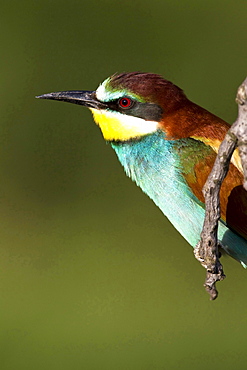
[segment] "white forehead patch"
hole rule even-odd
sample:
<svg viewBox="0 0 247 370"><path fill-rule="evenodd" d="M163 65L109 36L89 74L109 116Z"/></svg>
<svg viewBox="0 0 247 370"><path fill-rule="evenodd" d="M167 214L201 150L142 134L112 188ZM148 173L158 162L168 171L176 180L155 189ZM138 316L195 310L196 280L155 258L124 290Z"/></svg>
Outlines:
<svg viewBox="0 0 247 370"><path fill-rule="evenodd" d="M126 94L127 92L123 90L121 91L110 91L112 92L107 91L106 87L110 80L110 78L108 78L101 84L100 84L96 91L96 95L97 99L103 102L108 102L108 101L117 99Z"/></svg>

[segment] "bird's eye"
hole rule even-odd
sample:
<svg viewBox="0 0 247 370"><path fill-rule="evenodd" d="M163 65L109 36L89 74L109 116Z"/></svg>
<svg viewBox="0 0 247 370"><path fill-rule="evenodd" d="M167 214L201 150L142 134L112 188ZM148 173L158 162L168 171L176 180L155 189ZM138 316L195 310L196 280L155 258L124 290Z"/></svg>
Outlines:
<svg viewBox="0 0 247 370"><path fill-rule="evenodd" d="M133 102L130 98L126 97L122 97L124 98L120 98L118 102L119 106L122 108L127 109L125 108L130 108L132 106Z"/></svg>

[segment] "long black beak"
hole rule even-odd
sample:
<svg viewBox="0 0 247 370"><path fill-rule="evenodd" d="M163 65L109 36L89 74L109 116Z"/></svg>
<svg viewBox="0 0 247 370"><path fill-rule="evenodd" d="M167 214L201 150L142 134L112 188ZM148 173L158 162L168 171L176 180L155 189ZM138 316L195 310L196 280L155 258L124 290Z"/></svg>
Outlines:
<svg viewBox="0 0 247 370"><path fill-rule="evenodd" d="M90 108L101 109L105 109L107 105L103 103L96 98L96 96L95 91L63 91L61 92L57 92L45 94L38 96L35 98L44 99L57 100L67 102L84 106Z"/></svg>

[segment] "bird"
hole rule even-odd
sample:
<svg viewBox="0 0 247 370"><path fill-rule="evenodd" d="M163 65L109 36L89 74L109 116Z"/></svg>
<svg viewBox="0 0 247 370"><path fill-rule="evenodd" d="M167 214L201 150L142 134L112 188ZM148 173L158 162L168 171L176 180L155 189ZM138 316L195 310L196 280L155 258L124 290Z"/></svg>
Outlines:
<svg viewBox="0 0 247 370"><path fill-rule="evenodd" d="M37 98L62 101L85 106L92 112L95 123L99 126L105 140L110 143L126 173L153 201L193 248L199 242L205 215L205 202L202 190L213 165L220 145L230 127L225 121L200 106L189 100L181 88L157 74L140 72L125 72L118 74L114 74L103 81L95 91L82 90L54 92L37 96ZM247 268L247 193L242 186L243 180L243 172L238 150L234 150L228 173L222 185L220 193L221 213L218 229L218 238L224 251Z"/></svg>

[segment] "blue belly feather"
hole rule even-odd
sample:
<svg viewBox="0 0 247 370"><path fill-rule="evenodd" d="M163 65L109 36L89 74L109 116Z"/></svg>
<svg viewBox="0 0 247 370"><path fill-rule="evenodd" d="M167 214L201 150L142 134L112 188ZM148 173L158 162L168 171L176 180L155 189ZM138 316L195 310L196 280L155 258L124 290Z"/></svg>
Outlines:
<svg viewBox="0 0 247 370"><path fill-rule="evenodd" d="M165 134L161 130L155 133L144 137L140 140L114 143L111 144L115 151L128 176L149 196L162 211L186 240L194 247L199 242L205 214L204 205L192 193L181 172L181 167L179 157L174 148L179 142L173 141L165 140ZM218 236L224 246L227 253L244 264L247 264L247 240L229 230L222 220L219 224Z"/></svg>

